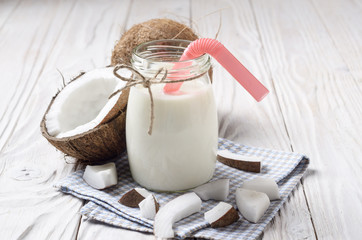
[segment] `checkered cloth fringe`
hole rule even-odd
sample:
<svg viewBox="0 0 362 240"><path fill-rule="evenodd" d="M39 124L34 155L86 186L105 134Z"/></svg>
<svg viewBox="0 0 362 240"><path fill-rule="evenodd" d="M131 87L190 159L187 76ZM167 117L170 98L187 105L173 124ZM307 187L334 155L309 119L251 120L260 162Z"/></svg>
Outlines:
<svg viewBox="0 0 362 240"><path fill-rule="evenodd" d="M241 186L244 181L252 179L259 176L272 178L277 181L281 198L280 200L271 201L270 206L262 218L255 224L248 221L240 215L240 219L237 222L225 227L214 229L204 220L203 214L215 206L219 202L213 200L203 201L201 212L192 215L174 224L175 236L181 239L188 237L196 237L210 239L221 239L225 240L234 239L255 239L261 234L265 227L276 214L298 183L307 169L309 162L308 158L300 154L253 147L237 144L225 139L219 138L219 150L227 149L232 152L252 156L258 156L262 158L262 173L252 173L246 172L229 167L221 163L217 162L213 179L211 181L223 178L230 178L230 192L227 202L236 207L234 192L236 188ZM139 209L126 207L117 202L123 194L132 189L140 186L134 182L131 176L126 155L116 161L119 181L116 186L103 190L96 190L85 183L82 178L83 170L75 172L66 178L60 181L56 186L63 192L88 201L80 210L81 214L88 218L116 226L132 230L150 233L153 232L153 221L144 218L140 216ZM183 193L161 193L155 192L154 194L158 200L161 206Z"/></svg>

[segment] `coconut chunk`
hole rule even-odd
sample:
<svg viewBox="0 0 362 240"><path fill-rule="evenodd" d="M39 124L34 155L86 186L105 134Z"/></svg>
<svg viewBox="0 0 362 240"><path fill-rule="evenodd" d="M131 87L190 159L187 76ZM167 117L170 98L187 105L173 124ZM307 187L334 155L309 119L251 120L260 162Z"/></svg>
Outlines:
<svg viewBox="0 0 362 240"><path fill-rule="evenodd" d="M272 200L280 199L279 191L277 183L272 179L270 178L266 178L258 177L248 181L247 181L243 183L242 188L243 188L260 192L263 192L268 195L269 199Z"/></svg>
<svg viewBox="0 0 362 240"><path fill-rule="evenodd" d="M211 199L215 200L224 201L226 200L229 193L229 179L220 179L215 181L204 184L192 190L203 200L207 200Z"/></svg>
<svg viewBox="0 0 362 240"><path fill-rule="evenodd" d="M113 163L109 163L102 165L93 166L87 165L83 175L83 179L86 180L84 181L94 188L99 189L103 189L117 184L117 173L115 165L115 163L111 162Z"/></svg>
<svg viewBox="0 0 362 240"><path fill-rule="evenodd" d="M201 210L201 200L196 194L192 192L193 193L187 193L176 198L172 200L162 207L161 207L155 217L154 226L154 236L161 238L174 238L173 224L176 222Z"/></svg>
<svg viewBox="0 0 362 240"><path fill-rule="evenodd" d="M236 193L236 201L239 212L249 221L255 223L257 223L262 216L263 216L265 212L268 208L270 204L269 198L268 197L265 193L259 192L254 191L241 188L237 188Z"/></svg>
<svg viewBox="0 0 362 240"><path fill-rule="evenodd" d="M145 189L143 188L134 188L123 195L119 201L120 204L130 207L135 208L139 207L140 202L142 201L150 195L152 194Z"/></svg>
<svg viewBox="0 0 362 240"><path fill-rule="evenodd" d="M206 212L205 211L204 217L207 222L210 223L211 227L214 228L222 227L227 226L237 221L239 218L238 212L236 210L233 206L229 204L224 202L220 202L220 203L210 210Z"/></svg>
<svg viewBox="0 0 362 240"><path fill-rule="evenodd" d="M217 158L219 162L223 162L222 163L231 167L239 169L244 171L260 173L261 171L261 158L253 156L247 156L234 153L231 152L227 150L221 150L216 154L218 154Z"/></svg>
<svg viewBox="0 0 362 240"><path fill-rule="evenodd" d="M159 204L156 199L154 195L150 194L143 200L139 203L140 213L142 217L153 220L155 216L159 209Z"/></svg>

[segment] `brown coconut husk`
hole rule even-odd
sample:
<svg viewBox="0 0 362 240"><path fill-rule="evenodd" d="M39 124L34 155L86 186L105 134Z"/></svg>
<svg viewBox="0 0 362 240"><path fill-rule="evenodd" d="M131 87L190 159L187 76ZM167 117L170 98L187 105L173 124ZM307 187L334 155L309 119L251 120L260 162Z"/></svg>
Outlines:
<svg viewBox="0 0 362 240"><path fill-rule="evenodd" d="M131 63L132 52L134 48L141 44L145 42L156 40L169 39L179 39L193 41L199 38L197 35L192 29L187 26L183 24L170 19L162 18L164 19L152 19L142 23L135 25L122 35L121 39L118 42L114 48L113 53L112 51L111 65L114 66L122 63L130 65ZM212 67L209 71L210 80L212 80Z"/></svg>
<svg viewBox="0 0 362 240"><path fill-rule="evenodd" d="M67 155L77 159L76 164L81 166L86 165L101 164L119 155L126 150L125 126L127 102L129 93L129 89L124 89L115 106L107 115L99 125L89 131L69 137L59 138L49 135L46 126L46 117L60 91L53 97L42 119L40 126L42 134L53 146ZM80 75L73 79L70 83L79 79L85 73L81 73Z"/></svg>
<svg viewBox="0 0 362 240"><path fill-rule="evenodd" d="M111 63L113 66L122 63L130 64L133 49L142 43L155 40L168 39L180 39L192 41L198 39L198 36L194 33L192 29L181 23L169 19L163 18L165 19L152 19L148 21L135 25L123 34L121 38L116 45L112 53Z"/></svg>

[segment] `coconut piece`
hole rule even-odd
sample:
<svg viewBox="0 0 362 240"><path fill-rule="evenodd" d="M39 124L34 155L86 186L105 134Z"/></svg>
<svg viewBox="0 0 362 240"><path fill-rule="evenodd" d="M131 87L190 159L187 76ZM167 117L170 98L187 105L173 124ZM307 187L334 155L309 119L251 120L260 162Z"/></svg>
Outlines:
<svg viewBox="0 0 362 240"><path fill-rule="evenodd" d="M233 206L229 204L224 202L220 202L220 203L210 210L206 212L205 211L204 217L206 221L210 224L212 228L224 227L229 225L237 221L239 218L238 212L236 210Z"/></svg>
<svg viewBox="0 0 362 240"><path fill-rule="evenodd" d="M231 167L239 169L244 171L260 173L261 171L261 160L259 157L251 156L247 156L234 153L231 152L227 150L221 150L216 154L218 154L217 158L219 162L223 162L222 163Z"/></svg>
<svg viewBox="0 0 362 240"><path fill-rule="evenodd" d="M268 195L269 199L272 200L280 199L279 191L277 183L272 179L270 178L266 178L258 177L248 181L244 182L242 186L242 188L243 188L259 192L263 192Z"/></svg>
<svg viewBox="0 0 362 240"><path fill-rule="evenodd" d="M224 201L226 200L229 193L229 179L220 179L215 181L204 184L192 190L203 200L207 200L211 199L215 200Z"/></svg>
<svg viewBox="0 0 362 240"><path fill-rule="evenodd" d="M150 194L143 200L139 203L140 213L142 217L153 220L155 217L155 216L159 209L159 204L154 196L155 195Z"/></svg>
<svg viewBox="0 0 362 240"><path fill-rule="evenodd" d="M129 89L123 90L109 99L113 92L125 86L125 82L120 80L113 75L113 67L97 69L81 74L63 88L52 100L41 122L41 130L44 137L59 150L68 155L76 158L83 163L88 164L100 163L105 160L115 157L125 150L125 125L126 111Z"/></svg>
<svg viewBox="0 0 362 240"><path fill-rule="evenodd" d="M235 193L236 197L236 201L239 212L249 221L255 223L257 223L262 216L263 216L265 212L268 208L270 204L269 198L268 197L265 193L259 192L254 191L241 188L237 188Z"/></svg>
<svg viewBox="0 0 362 240"><path fill-rule="evenodd" d="M92 187L98 189L103 189L117 184L117 173L115 163L111 162L113 163L109 163L102 165L94 166L90 166L90 165L86 166L83 176L83 178L87 184L88 184Z"/></svg>
<svg viewBox="0 0 362 240"><path fill-rule="evenodd" d="M176 198L172 200L162 207L161 207L155 217L154 226L154 236L161 238L174 238L174 232L172 228L174 223L184 218L201 210L201 200L195 193L191 192L192 193L187 193Z"/></svg>
<svg viewBox="0 0 362 240"><path fill-rule="evenodd" d="M142 201L152 193L148 192L145 188L134 188L123 195L119 201L120 204L130 207L135 208L139 207L139 203Z"/></svg>

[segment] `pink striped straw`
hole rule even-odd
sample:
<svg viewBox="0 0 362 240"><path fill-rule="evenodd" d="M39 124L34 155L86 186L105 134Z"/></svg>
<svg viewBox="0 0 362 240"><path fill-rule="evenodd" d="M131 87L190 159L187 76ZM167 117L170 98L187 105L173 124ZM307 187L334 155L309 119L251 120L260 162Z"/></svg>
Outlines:
<svg viewBox="0 0 362 240"><path fill-rule="evenodd" d="M218 40L206 38L202 38L191 42L184 52L179 61L184 61L193 59L198 57L206 53L210 55L218 61L258 102L262 100L269 92L267 88L250 73ZM182 85L182 81L178 83L169 83L165 85L164 89L163 89L165 93L171 93L179 90ZM177 79L177 76L172 76L171 79ZM178 66L175 64L174 68L179 68L182 66ZM184 64L180 62L180 65Z"/></svg>

